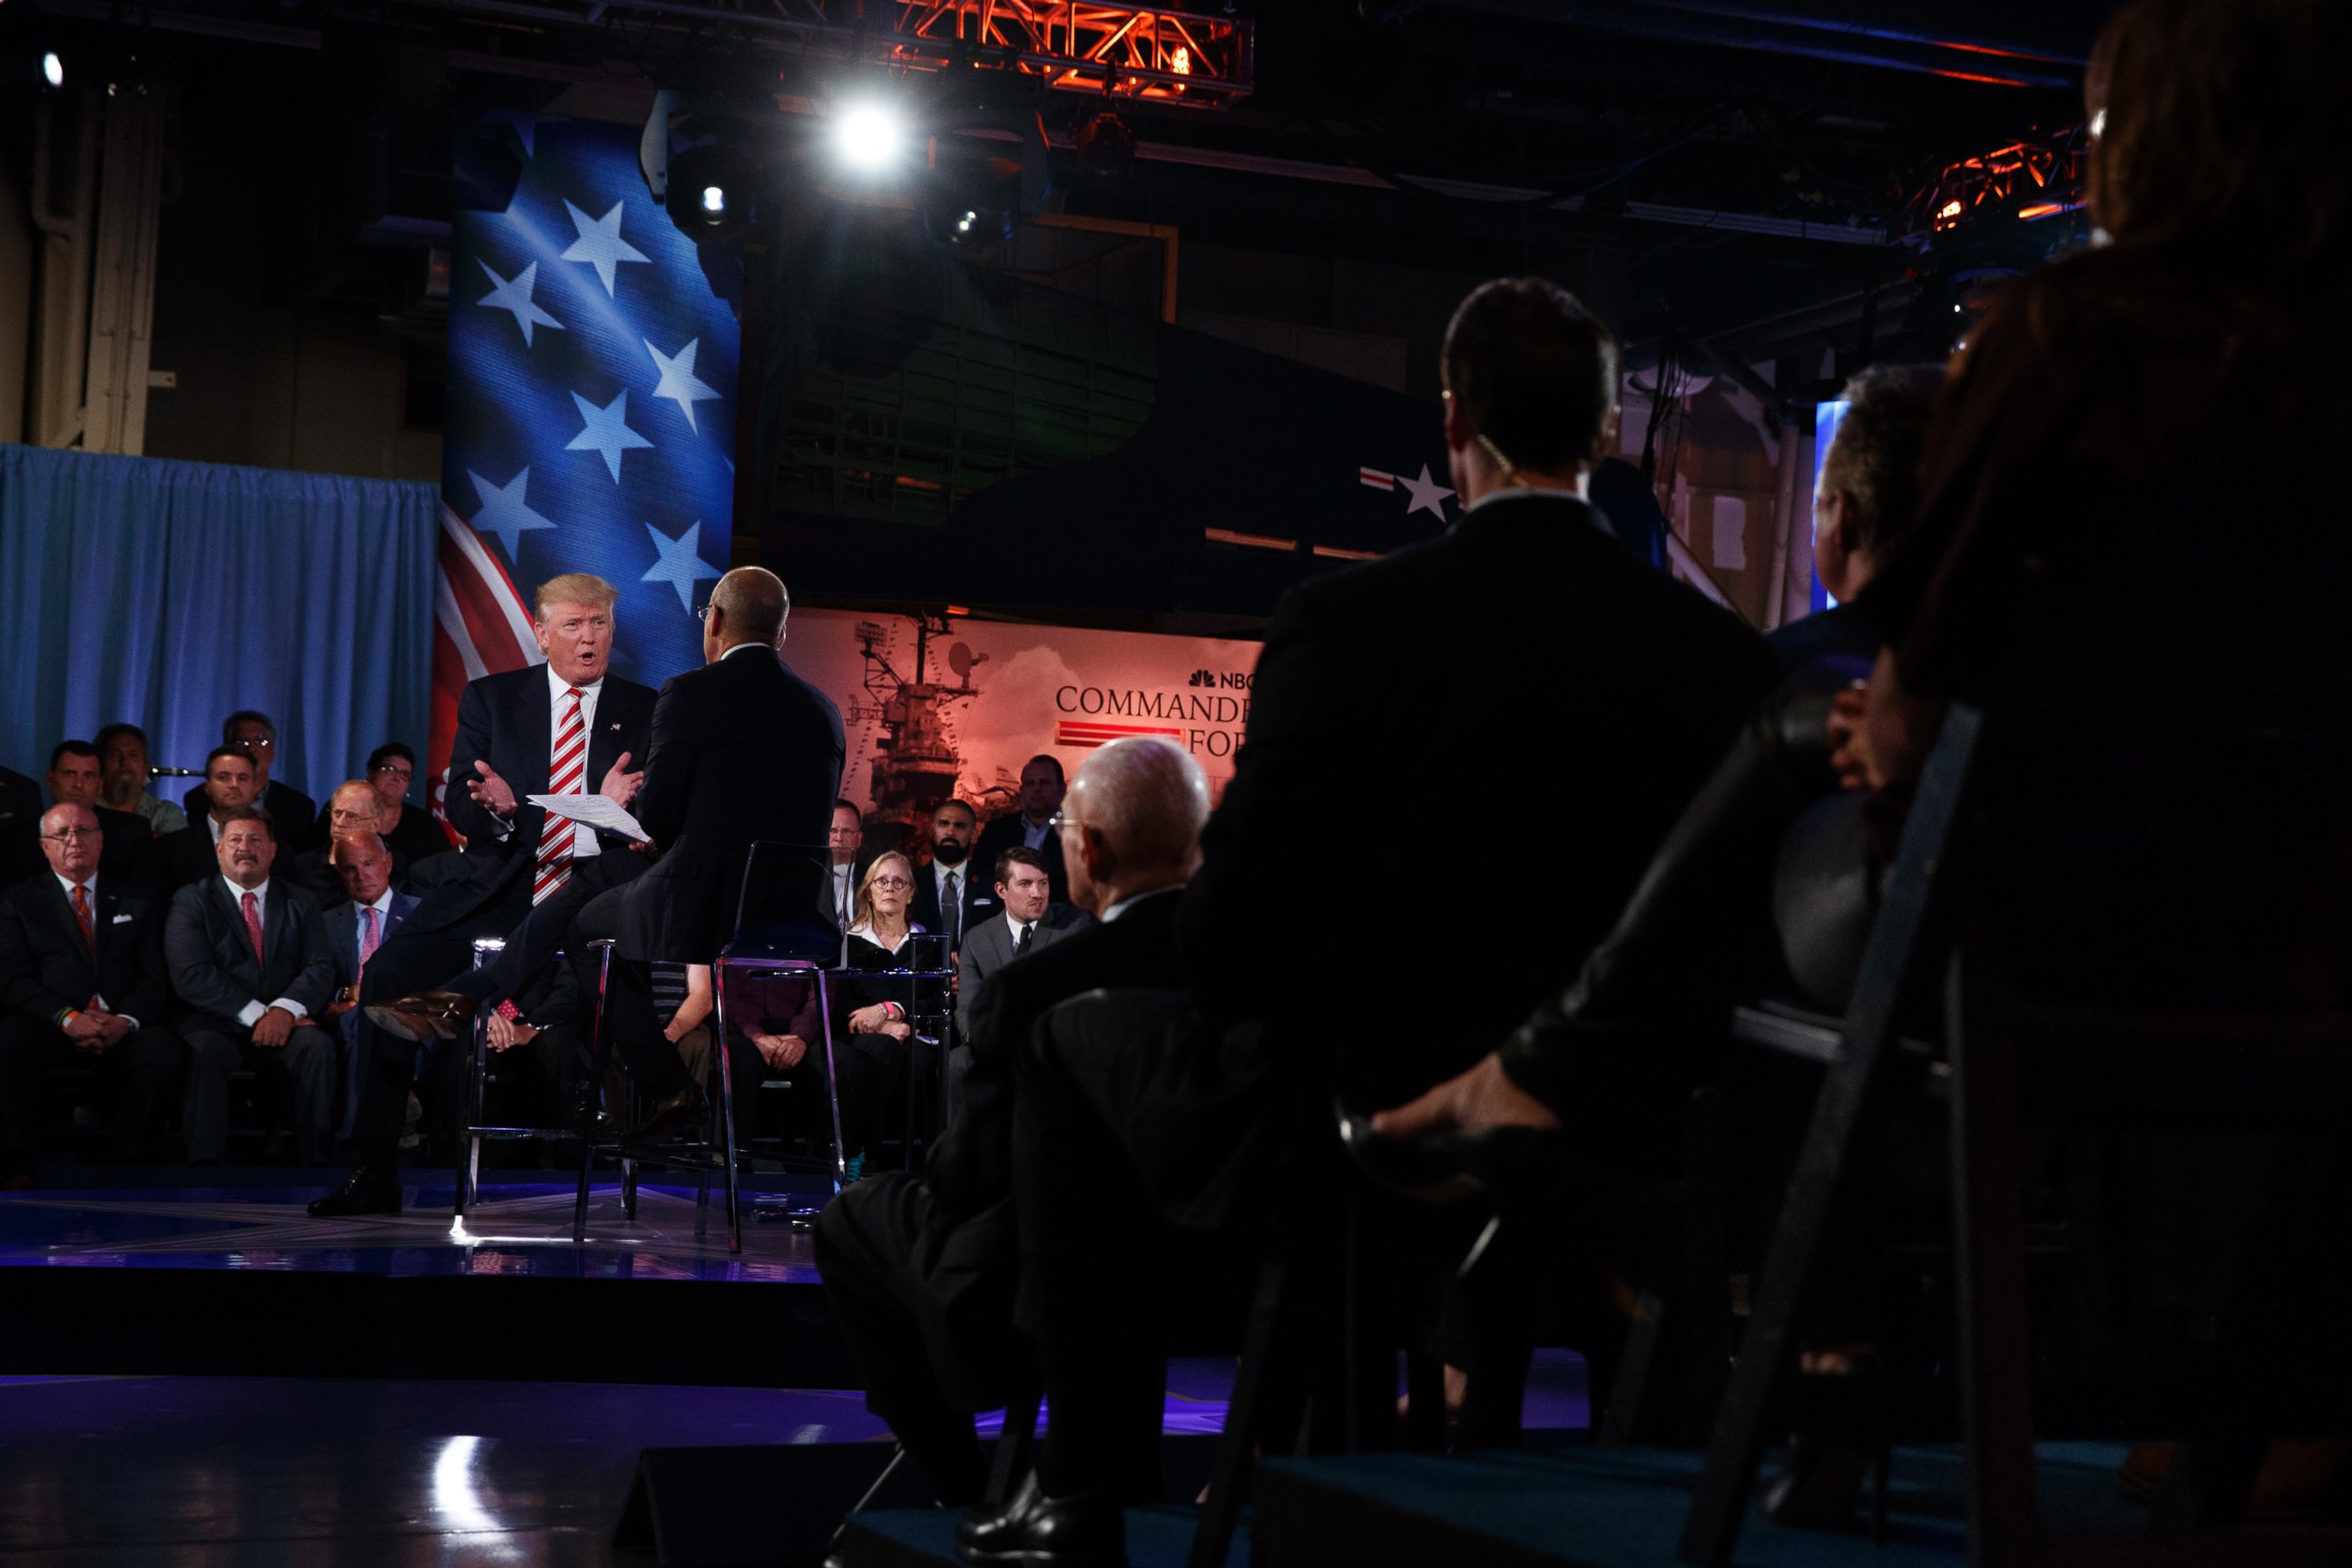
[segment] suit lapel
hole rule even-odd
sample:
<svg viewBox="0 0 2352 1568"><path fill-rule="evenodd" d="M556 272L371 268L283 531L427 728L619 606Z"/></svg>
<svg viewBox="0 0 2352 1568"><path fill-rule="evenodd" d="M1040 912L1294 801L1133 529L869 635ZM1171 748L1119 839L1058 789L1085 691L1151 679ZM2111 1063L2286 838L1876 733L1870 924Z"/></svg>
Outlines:
<svg viewBox="0 0 2352 1568"><path fill-rule="evenodd" d="M519 796L547 792L550 780L549 767L551 746L551 707L544 666L533 665L529 682L520 683L520 710L515 716L518 734L526 755L533 760L522 782L510 781Z"/></svg>

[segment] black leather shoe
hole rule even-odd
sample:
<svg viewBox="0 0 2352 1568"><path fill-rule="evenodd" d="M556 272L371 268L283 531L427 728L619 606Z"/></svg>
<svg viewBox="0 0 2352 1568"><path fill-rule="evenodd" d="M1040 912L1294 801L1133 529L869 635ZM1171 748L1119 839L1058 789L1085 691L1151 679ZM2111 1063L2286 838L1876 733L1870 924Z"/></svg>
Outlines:
<svg viewBox="0 0 2352 1568"><path fill-rule="evenodd" d="M368 1215L394 1215L402 1210L401 1186L390 1173L381 1172L365 1164L354 1168L333 1192L308 1205L308 1213L314 1217L341 1217Z"/></svg>
<svg viewBox="0 0 2352 1568"><path fill-rule="evenodd" d="M620 1139L625 1144L653 1144L700 1134L707 1126L710 1107L700 1088L690 1081L656 1101L642 1121Z"/></svg>
<svg viewBox="0 0 2352 1568"><path fill-rule="evenodd" d="M1055 1500L1046 1496L1033 1472L1010 1501L999 1509L980 1508L968 1511L958 1531L958 1556L963 1563L982 1565L1018 1563L1027 1568L1124 1568L1123 1512L1114 1498L1096 1493Z"/></svg>
<svg viewBox="0 0 2352 1568"><path fill-rule="evenodd" d="M1374 1183L1397 1194L1429 1203L1445 1203L1506 1188L1523 1189L1559 1178L1567 1155L1567 1141L1559 1130L1497 1126L1472 1135L1454 1131L1404 1141L1373 1133L1370 1116L1335 1102L1334 1110L1341 1142L1360 1171Z"/></svg>
<svg viewBox="0 0 2352 1568"><path fill-rule="evenodd" d="M433 1040L457 1041L470 1026L480 1005L475 998L446 990L430 990L366 1007L367 1019L376 1027L403 1039L419 1043Z"/></svg>
<svg viewBox="0 0 2352 1568"><path fill-rule="evenodd" d="M574 1136L585 1140L593 1140L604 1134L607 1130L599 1098L591 1083L583 1081L576 1087L563 1126Z"/></svg>

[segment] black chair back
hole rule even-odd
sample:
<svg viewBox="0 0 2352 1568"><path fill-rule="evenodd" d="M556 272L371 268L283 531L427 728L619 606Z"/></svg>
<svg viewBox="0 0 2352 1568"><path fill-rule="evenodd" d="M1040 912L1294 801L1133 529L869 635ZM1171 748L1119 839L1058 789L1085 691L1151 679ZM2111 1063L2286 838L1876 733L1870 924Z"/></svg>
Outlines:
<svg viewBox="0 0 2352 1568"><path fill-rule="evenodd" d="M726 948L728 957L747 960L803 960L827 967L837 963L843 936L830 911L831 855L829 847L764 840L750 847L740 892L734 936Z"/></svg>

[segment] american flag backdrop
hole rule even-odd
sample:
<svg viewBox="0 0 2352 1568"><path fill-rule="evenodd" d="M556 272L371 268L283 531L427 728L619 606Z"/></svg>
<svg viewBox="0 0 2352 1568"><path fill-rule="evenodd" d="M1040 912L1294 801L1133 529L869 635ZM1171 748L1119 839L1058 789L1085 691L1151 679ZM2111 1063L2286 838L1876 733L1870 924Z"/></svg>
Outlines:
<svg viewBox="0 0 2352 1568"><path fill-rule="evenodd" d="M699 627L692 614L729 560L740 333L729 305L711 291L690 241L650 196L638 172L636 128L508 113L459 139L458 189L513 194L499 210L460 206L454 227L448 336L449 360L429 763L438 808L462 688L472 678L541 660L530 633L530 595L541 581L566 572L593 572L619 588L614 668L651 686L699 662Z"/></svg>

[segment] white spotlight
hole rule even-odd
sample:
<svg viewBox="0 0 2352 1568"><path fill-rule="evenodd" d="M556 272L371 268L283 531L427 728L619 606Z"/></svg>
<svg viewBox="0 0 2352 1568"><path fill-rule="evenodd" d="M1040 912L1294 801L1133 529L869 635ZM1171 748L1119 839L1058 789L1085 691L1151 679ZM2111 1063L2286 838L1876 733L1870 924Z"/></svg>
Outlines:
<svg viewBox="0 0 2352 1568"><path fill-rule="evenodd" d="M42 54L40 64L41 75L46 83L53 89L62 88L65 79L65 68L60 56L53 50Z"/></svg>
<svg viewBox="0 0 2352 1568"><path fill-rule="evenodd" d="M724 191L719 185L706 185L700 193L700 205L704 213L714 218L724 215L727 205L727 198Z"/></svg>
<svg viewBox="0 0 2352 1568"><path fill-rule="evenodd" d="M847 166L862 172L877 172L897 162L905 140L905 129L898 114L879 104L866 103L849 106L838 115L834 131L837 153Z"/></svg>

